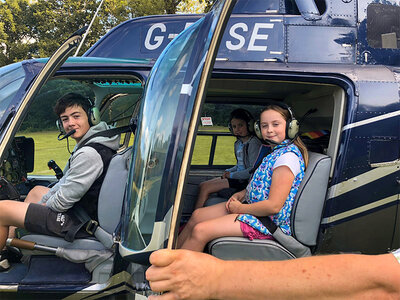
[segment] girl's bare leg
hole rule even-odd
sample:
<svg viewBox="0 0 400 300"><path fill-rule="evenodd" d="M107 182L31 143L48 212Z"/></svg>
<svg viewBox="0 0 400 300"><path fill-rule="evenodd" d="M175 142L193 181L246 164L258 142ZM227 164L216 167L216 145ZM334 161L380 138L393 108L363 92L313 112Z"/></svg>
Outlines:
<svg viewBox="0 0 400 300"><path fill-rule="evenodd" d="M210 180L200 183L199 188L199 193L197 201L195 205L195 209L203 207L204 203L206 202L209 197L211 193L217 192L225 188L229 188L229 183L227 179L215 178Z"/></svg>
<svg viewBox="0 0 400 300"><path fill-rule="evenodd" d="M237 214L229 214L221 217L206 221L196 224L191 232L191 234L182 245L182 249L186 249L201 252L203 251L206 244L210 241L217 238L225 236L243 236L242 232L240 228L240 222L236 221Z"/></svg>
<svg viewBox="0 0 400 300"><path fill-rule="evenodd" d="M192 215L188 222L184 228L178 236L178 240L177 247L180 248L190 234L195 225L201 222L211 219L217 218L228 214L225 205L226 201L212 206L200 208L195 210Z"/></svg>

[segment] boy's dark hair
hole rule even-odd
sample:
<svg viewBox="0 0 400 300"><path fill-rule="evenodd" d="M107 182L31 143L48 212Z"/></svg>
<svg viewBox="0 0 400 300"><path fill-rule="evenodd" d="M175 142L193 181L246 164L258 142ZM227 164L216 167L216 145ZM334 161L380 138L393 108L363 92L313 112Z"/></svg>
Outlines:
<svg viewBox="0 0 400 300"><path fill-rule="evenodd" d="M233 110L230 115L230 121L232 121L232 119L238 119L243 120L247 123L254 119L250 112L244 109L240 108Z"/></svg>
<svg viewBox="0 0 400 300"><path fill-rule="evenodd" d="M57 102L54 108L54 111L57 116L59 116L69 107L71 107L77 105L77 106L81 106L82 108L86 113L88 115L89 108L90 108L92 104L91 104L89 99L77 93L68 93L63 96L57 100Z"/></svg>

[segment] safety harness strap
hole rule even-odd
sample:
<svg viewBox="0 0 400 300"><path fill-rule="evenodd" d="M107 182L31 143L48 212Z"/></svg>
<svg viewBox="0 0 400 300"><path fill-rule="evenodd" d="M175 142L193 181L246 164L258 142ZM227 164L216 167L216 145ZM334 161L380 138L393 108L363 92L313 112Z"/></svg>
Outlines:
<svg viewBox="0 0 400 300"><path fill-rule="evenodd" d="M284 233L279 226L278 226L272 221L270 217L259 217L259 219L272 235L277 242L278 242L288 250L296 257L301 257L310 256L311 252L309 248L301 243L291 236Z"/></svg>

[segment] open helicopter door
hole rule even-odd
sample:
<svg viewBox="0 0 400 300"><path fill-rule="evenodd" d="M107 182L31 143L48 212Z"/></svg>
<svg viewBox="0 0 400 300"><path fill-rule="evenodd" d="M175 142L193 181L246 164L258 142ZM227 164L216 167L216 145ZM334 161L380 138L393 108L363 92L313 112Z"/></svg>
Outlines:
<svg viewBox="0 0 400 300"><path fill-rule="evenodd" d="M50 58L36 77L32 83L31 82L32 77L27 74L26 73L24 82L22 83L11 102L7 111L3 116L0 122L1 126L0 139L0 153L1 161L3 161L5 150L8 144L8 141L13 137L24 117L33 98L34 99L41 88L47 81L61 66L65 62L72 52L78 45L87 27L84 27L73 34L62 44ZM30 70L23 70L28 74Z"/></svg>
<svg viewBox="0 0 400 300"><path fill-rule="evenodd" d="M185 30L168 45L155 64L150 75L144 95L134 146L136 150L131 164L124 217L122 223L121 241L119 249L121 254L124 258L138 263L146 262L151 252L167 246L172 247L176 237L182 191L191 151L185 151L192 147L194 131L189 129L196 126L204 94L223 32L235 2L231 0L224 0L216 3L211 11L203 18Z"/></svg>

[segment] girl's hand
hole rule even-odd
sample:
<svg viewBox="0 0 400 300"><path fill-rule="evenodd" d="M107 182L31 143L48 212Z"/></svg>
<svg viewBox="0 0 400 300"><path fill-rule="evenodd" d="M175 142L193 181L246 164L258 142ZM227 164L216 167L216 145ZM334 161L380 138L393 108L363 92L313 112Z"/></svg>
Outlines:
<svg viewBox="0 0 400 300"><path fill-rule="evenodd" d="M228 202L228 212L232 214L237 214L241 212L241 209L243 204L239 201L235 199L231 198Z"/></svg>
<svg viewBox="0 0 400 300"><path fill-rule="evenodd" d="M230 212L229 208L230 202L234 199L238 201L240 201L241 200L240 195L239 193L236 193L234 194L230 197L226 203L226 209L228 213Z"/></svg>

